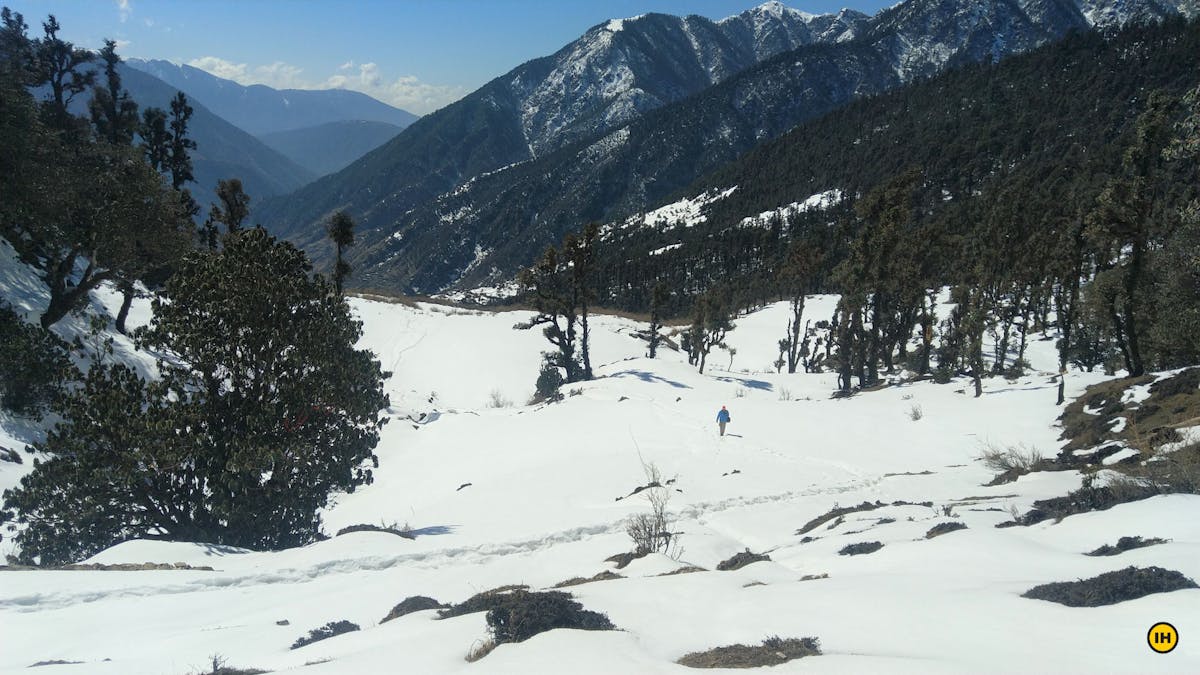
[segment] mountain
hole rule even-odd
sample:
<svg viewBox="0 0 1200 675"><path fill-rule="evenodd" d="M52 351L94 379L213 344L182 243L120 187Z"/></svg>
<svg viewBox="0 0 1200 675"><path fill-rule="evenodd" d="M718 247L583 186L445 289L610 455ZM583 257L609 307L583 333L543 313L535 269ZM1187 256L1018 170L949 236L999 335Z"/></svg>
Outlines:
<svg viewBox="0 0 1200 675"><path fill-rule="evenodd" d="M990 223L1003 223L1010 241L1031 241L1057 223L1070 223L1093 210L1108 177L1120 174L1123 153L1153 91L1177 99L1196 87L1200 67L1200 23L1177 20L1151 26L1134 26L1107 38L1091 31L998 62L972 64L875 97L859 100L761 145L694 182L665 206L607 225L599 254L599 305L645 312L650 288L660 280L677 292L668 311L689 312L692 291L725 284L754 299L771 298L777 291L776 271L791 239L837 228L835 238L856 222L848 195L865 195L912 167L920 167L922 178L912 227L950 234L935 245L929 274L936 286L959 279L971 247L955 247L952 241L986 242L981 232ZM1173 213L1196 195L1197 163L1175 162L1164 169L1162 212ZM818 278L826 279L845 253L836 242L826 242L829 252Z"/></svg>
<svg viewBox="0 0 1200 675"><path fill-rule="evenodd" d="M214 190L218 180L237 177L242 180L245 190L254 201L292 191L314 179L315 174L293 162L241 129L215 114L203 104L188 97L194 111L187 134L198 144L192 154L195 182L187 186L201 205L206 207L215 200ZM123 85L142 109L153 106L169 111L169 102L179 90L149 74L122 64L120 71Z"/></svg>
<svg viewBox="0 0 1200 675"><path fill-rule="evenodd" d="M361 120L331 122L311 127L260 135L259 139L268 146L317 175L322 176L341 170L367 153L393 138L401 131L401 127L385 122L376 122Z"/></svg>
<svg viewBox="0 0 1200 675"><path fill-rule="evenodd" d="M1197 1L1130 0L1116 13L1107 0L997 0L989 3L960 0L910 0L877 14L855 40L807 45L774 57L685 100L657 110L612 131L529 161L471 179L423 204L400 211L381 201L361 212L365 222L363 244L354 254L358 284L424 293L496 282L510 277L549 244L591 220L613 221L652 207L697 178L760 143L859 98L924 78L945 68L1024 51L1073 32L1114 28L1122 18L1146 19L1197 13Z"/></svg>
<svg viewBox="0 0 1200 675"><path fill-rule="evenodd" d="M261 206L254 217L319 254L325 247L321 220L335 209L348 209L356 219L367 245L392 235L401 216L415 207L457 187L474 176L541 156L622 125L650 111L690 96L782 50L816 42L835 42L851 39L867 24L868 16L853 11L815 17L772 2L724 21L653 14L599 24L554 54L525 63L455 103L418 120L396 138L335 175L324 178L297 193Z"/></svg>
<svg viewBox="0 0 1200 675"><path fill-rule="evenodd" d="M132 67L152 75L203 103L216 114L255 136L305 128L338 121L359 120L388 123L400 127L407 126L417 119L416 115L389 105L359 92L341 89L315 90L284 89L278 90L262 85L245 86L188 65L178 65L162 60L131 59L126 62Z"/></svg>

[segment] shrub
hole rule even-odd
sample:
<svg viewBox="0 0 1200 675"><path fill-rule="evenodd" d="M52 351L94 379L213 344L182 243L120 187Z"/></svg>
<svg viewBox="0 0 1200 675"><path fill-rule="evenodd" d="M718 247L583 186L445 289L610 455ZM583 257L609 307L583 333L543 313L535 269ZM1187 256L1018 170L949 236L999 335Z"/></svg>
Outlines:
<svg viewBox="0 0 1200 675"><path fill-rule="evenodd" d="M382 411L388 404L379 363L371 352L355 348L362 328L329 280L313 273L304 252L255 228L227 235L221 250L190 252L166 286L167 297L154 299L152 324L138 333L138 344L160 355L161 379L147 381L125 366L92 366L81 387L58 407L64 421L35 449L52 455L5 495L5 510L15 509L17 522L28 526L17 535L22 561L54 564L82 558L128 538L145 536L259 548L281 548L313 542L320 535L320 513L334 490L351 490L372 481Z"/></svg>
<svg viewBox="0 0 1200 675"><path fill-rule="evenodd" d="M197 674L200 675L262 675L268 672L264 670L252 668L239 668L226 665L228 661L224 656L217 654L211 656L211 669Z"/></svg>
<svg viewBox="0 0 1200 675"><path fill-rule="evenodd" d="M390 523L381 523L380 525L366 524L354 524L338 530L335 536L340 536L351 533L368 531L371 532L382 532L391 534L412 540L416 538L408 524L400 525L395 522Z"/></svg>
<svg viewBox="0 0 1200 675"><path fill-rule="evenodd" d="M1142 500L1162 493L1161 488L1151 483L1124 478L1115 478L1106 486L1095 486L1096 474L1088 474L1083 477L1080 489L1070 492L1067 496L1034 501L1032 509L1015 522L1020 525L1031 525L1050 519L1059 520L1071 515L1093 511L1106 510L1118 504Z"/></svg>
<svg viewBox="0 0 1200 675"><path fill-rule="evenodd" d="M648 483L647 488L636 490L644 495L650 508L650 513L635 514L627 521L626 531L635 545L634 556L640 557L653 552L660 552L676 559L680 553L677 536L671 530L671 521L666 509L671 496L670 490L664 486L672 481L663 481L661 474L655 464L650 463L643 466Z"/></svg>
<svg viewBox="0 0 1200 675"><path fill-rule="evenodd" d="M1195 582L1176 571L1166 570L1158 567L1138 568L1132 566L1124 569L1106 573L1089 579L1070 582L1057 582L1037 586L1024 593L1022 597L1045 600L1073 607L1094 607L1114 604L1143 597L1147 595L1189 588L1199 588Z"/></svg>
<svg viewBox="0 0 1200 675"><path fill-rule="evenodd" d="M498 389L493 389L489 394L489 396L487 404L489 408L508 408L512 407L512 401L503 395L503 393Z"/></svg>
<svg viewBox="0 0 1200 675"><path fill-rule="evenodd" d="M439 619L453 618L462 615L486 611L500 605L503 601L504 596L513 592L527 590L529 586L521 585L509 585L481 592L460 603L439 610L438 615Z"/></svg>
<svg viewBox="0 0 1200 675"><path fill-rule="evenodd" d="M561 401L563 397L559 389L564 384L565 380L559 367L549 358L544 358L539 370L538 376L535 383L535 391L530 403L553 402Z"/></svg>
<svg viewBox="0 0 1200 675"><path fill-rule="evenodd" d="M845 555L850 556L854 555L869 554L879 550L884 546L881 542L876 541L872 542L863 542L847 545L839 551L839 555Z"/></svg>
<svg viewBox="0 0 1200 675"><path fill-rule="evenodd" d="M946 522L936 525L926 533L925 538L930 539L951 532L967 528L966 524L959 522L954 521L950 522Z"/></svg>
<svg viewBox="0 0 1200 675"><path fill-rule="evenodd" d="M559 628L587 630L615 630L614 626L606 615L585 609L567 593L558 591L532 592L522 589L492 596L492 606L488 611L486 619L494 645L521 642L543 632Z"/></svg>
<svg viewBox="0 0 1200 675"><path fill-rule="evenodd" d="M680 658L676 663L693 668L749 668L778 665L794 659L821 654L818 638L800 638L782 639L776 636L765 639L761 646L750 646L739 644L711 649L704 652L690 653Z"/></svg>
<svg viewBox="0 0 1200 675"><path fill-rule="evenodd" d="M923 417L923 411L920 405L914 403L910 408L909 414L909 418L913 421L920 421Z"/></svg>
<svg viewBox="0 0 1200 675"><path fill-rule="evenodd" d="M1003 474L1015 471L1027 473L1035 468L1044 458L1036 448L1028 448L1024 446L1018 446L1002 449L989 445L978 458L992 472Z"/></svg>
<svg viewBox="0 0 1200 675"><path fill-rule="evenodd" d="M562 588L580 585L593 582L626 578L621 575L608 570L605 570L589 578L577 577L565 580L554 585L553 588Z"/></svg>
<svg viewBox="0 0 1200 675"><path fill-rule="evenodd" d="M430 597L424 596L410 596L402 601L393 608L380 622L381 623L396 619L411 613L433 609L442 609L447 607L447 606Z"/></svg>
<svg viewBox="0 0 1200 675"><path fill-rule="evenodd" d="M744 552L738 553L730 558L719 563L717 566L717 571L729 571L736 570L754 563L762 561L770 561L770 557L765 554L752 553L748 548Z"/></svg>
<svg viewBox="0 0 1200 675"><path fill-rule="evenodd" d="M1167 541L1159 538L1143 539L1139 536L1121 537L1115 546L1106 544L1086 554L1090 556L1113 556L1127 551L1164 543Z"/></svg>
<svg viewBox="0 0 1200 675"><path fill-rule="evenodd" d="M63 393L64 383L73 378L74 368L70 362L66 343L49 331L26 321L6 304L0 302L0 406L17 414L39 418Z"/></svg>
<svg viewBox="0 0 1200 675"><path fill-rule="evenodd" d="M291 649L297 649L322 640L346 633L361 630L358 625L345 620L330 622L319 628L310 630L308 635L297 639L292 645Z"/></svg>

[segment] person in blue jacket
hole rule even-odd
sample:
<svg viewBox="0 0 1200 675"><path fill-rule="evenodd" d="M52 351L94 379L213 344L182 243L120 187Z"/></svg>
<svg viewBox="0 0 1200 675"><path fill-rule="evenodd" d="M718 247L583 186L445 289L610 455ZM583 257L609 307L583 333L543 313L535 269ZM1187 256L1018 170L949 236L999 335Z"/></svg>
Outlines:
<svg viewBox="0 0 1200 675"><path fill-rule="evenodd" d="M721 410L718 413L716 419L719 425L720 435L724 437L726 425L732 420L726 406L722 406Z"/></svg>

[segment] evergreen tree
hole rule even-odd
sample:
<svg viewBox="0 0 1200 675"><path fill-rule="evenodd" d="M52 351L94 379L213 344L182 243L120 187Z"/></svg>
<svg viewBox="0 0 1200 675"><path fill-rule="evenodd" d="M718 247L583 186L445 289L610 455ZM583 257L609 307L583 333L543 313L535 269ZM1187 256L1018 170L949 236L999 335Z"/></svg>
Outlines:
<svg viewBox="0 0 1200 675"><path fill-rule="evenodd" d="M372 353L354 349L362 328L325 278L313 275L304 253L255 228L226 236L222 250L190 253L167 284L165 298L155 298L153 323L138 336L140 345L168 356L160 361L161 379L148 382L124 366L93 366L82 387L61 409L63 421L37 449L51 456L4 496L6 516L27 526L17 537L23 563L54 564L75 561L130 537L179 539L261 548L294 546L312 541L320 531L319 512L333 490L349 490L371 481L382 408L387 405L380 368Z"/></svg>
<svg viewBox="0 0 1200 675"><path fill-rule="evenodd" d="M216 195L220 203L210 205L209 214L201 229L202 242L211 250L217 248L220 237L219 224L225 225L227 233L239 232L245 219L249 214L250 197L244 192L241 180L237 178L218 180Z"/></svg>
<svg viewBox="0 0 1200 675"><path fill-rule="evenodd" d="M657 349L662 339L661 331L663 327L663 311L669 301L670 291L664 282L658 280L655 284L651 293L650 308L649 342L648 357L652 359L656 357Z"/></svg>
<svg viewBox="0 0 1200 675"><path fill-rule="evenodd" d="M1108 250L1104 274L1120 275L1121 287L1107 296L1109 315L1128 373L1132 376L1142 375L1147 368L1142 342L1147 325L1152 322L1153 299L1151 295L1153 269L1146 264L1151 248L1168 233L1177 215L1163 210L1161 173L1165 150L1170 140L1173 129L1171 117L1174 102L1157 91L1150 98L1146 111L1137 119L1134 141L1126 151L1123 160L1123 174L1111 180L1100 196L1088 227L1088 235L1095 247Z"/></svg>
<svg viewBox="0 0 1200 675"><path fill-rule="evenodd" d="M69 107L75 96L91 88L95 79L95 71L87 67L95 60L95 54L87 49L79 48L57 36L61 27L54 15L50 15L43 24L44 36L33 43L33 63L35 75L34 85L48 85L50 96L44 108L46 121L52 128L69 133L79 133L83 128L81 121L69 112Z"/></svg>
<svg viewBox="0 0 1200 675"><path fill-rule="evenodd" d="M169 152L165 164L171 178L171 186L178 190L186 183L194 180L190 151L196 149L197 144L187 136L188 127L193 111L184 92L177 92L170 103L169 126Z"/></svg>
<svg viewBox="0 0 1200 675"><path fill-rule="evenodd" d="M121 58L116 52L116 43L112 40L105 40L105 45L100 52L100 58L104 64L105 87L97 86L93 89L93 96L89 104L91 119L98 137L114 145L130 145L138 128L138 105L121 86L121 79L117 67L121 62Z"/></svg>
<svg viewBox="0 0 1200 675"><path fill-rule="evenodd" d="M696 298L693 310L692 323L688 331L689 344L692 355L690 362L697 365L700 373L704 372L707 357L713 348L725 346L724 339L729 331L735 328L732 319L733 312L729 299L728 291L724 289L710 289Z"/></svg>
<svg viewBox="0 0 1200 675"><path fill-rule="evenodd" d="M780 291L789 302L790 310L785 337L779 341L782 362L785 356L789 375L795 373L801 357L801 325L806 295L813 292L820 263L820 253L815 243L807 240L797 240L790 246L777 275Z"/></svg>
<svg viewBox="0 0 1200 675"><path fill-rule="evenodd" d="M351 271L350 265L344 258L345 249L354 244L354 230L355 224L352 218L343 210L335 213L331 218L326 228L328 236L335 246L335 261L333 277L336 290L339 295L343 295L343 287L344 281L349 275Z"/></svg>
<svg viewBox="0 0 1200 675"><path fill-rule="evenodd" d="M138 132L142 139L142 148L146 158L151 167L160 172L168 172L168 162L170 155L170 135L167 129L167 116L165 111L160 108L151 107L142 111L142 118Z"/></svg>

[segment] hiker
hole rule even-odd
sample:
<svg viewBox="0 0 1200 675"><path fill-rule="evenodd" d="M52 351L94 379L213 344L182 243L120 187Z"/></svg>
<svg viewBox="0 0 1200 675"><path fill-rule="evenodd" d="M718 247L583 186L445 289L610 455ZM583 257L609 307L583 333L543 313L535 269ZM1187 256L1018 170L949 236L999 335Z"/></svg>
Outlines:
<svg viewBox="0 0 1200 675"><path fill-rule="evenodd" d="M720 435L724 437L726 425L732 420L726 406L722 406L721 410L718 412L716 420L718 422L719 426Z"/></svg>

